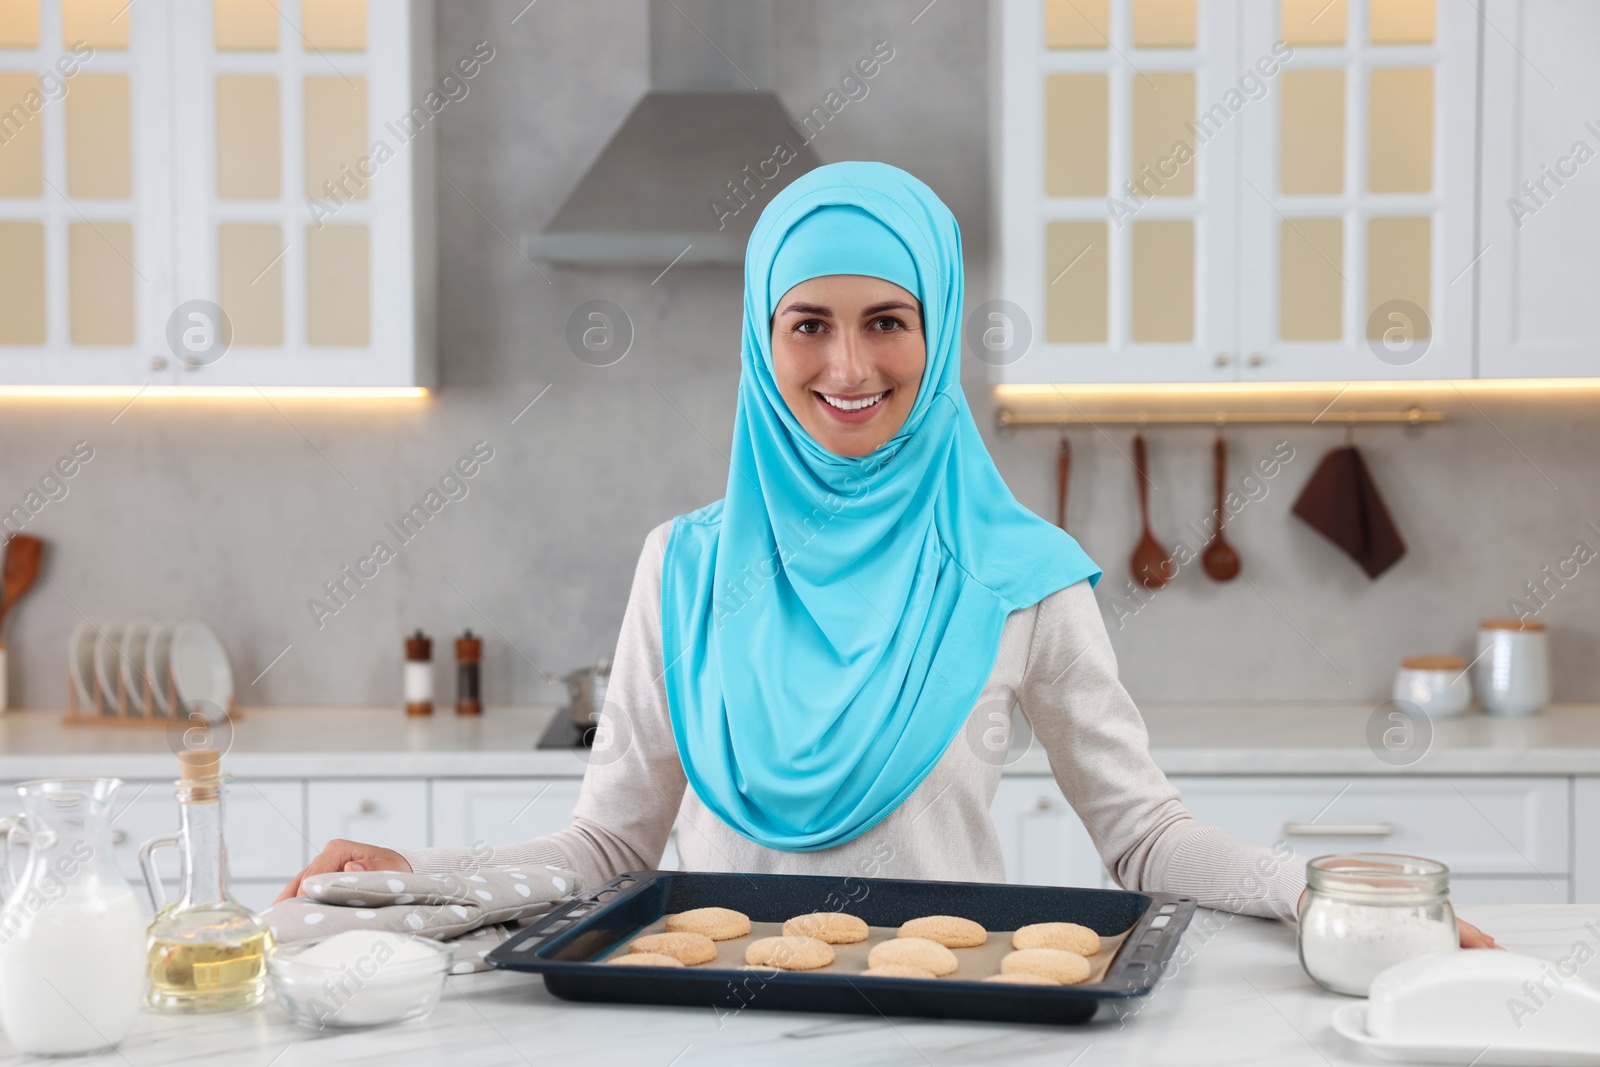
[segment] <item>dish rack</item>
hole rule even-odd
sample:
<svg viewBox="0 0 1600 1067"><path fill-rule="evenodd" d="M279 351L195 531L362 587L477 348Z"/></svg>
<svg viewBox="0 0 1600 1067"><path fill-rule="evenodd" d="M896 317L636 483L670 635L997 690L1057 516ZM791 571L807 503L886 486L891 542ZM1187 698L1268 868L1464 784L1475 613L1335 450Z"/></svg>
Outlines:
<svg viewBox="0 0 1600 1067"><path fill-rule="evenodd" d="M229 660L214 632L199 620L161 620L138 619L128 622L80 623L67 644L68 709L63 721L68 725L172 728L178 724L227 722L238 719Z"/></svg>

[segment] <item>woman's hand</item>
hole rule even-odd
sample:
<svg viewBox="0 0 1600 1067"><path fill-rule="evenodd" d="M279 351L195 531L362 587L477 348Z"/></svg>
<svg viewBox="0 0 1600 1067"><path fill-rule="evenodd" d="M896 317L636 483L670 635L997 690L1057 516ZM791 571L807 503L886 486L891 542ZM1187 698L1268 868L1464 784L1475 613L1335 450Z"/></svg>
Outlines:
<svg viewBox="0 0 1600 1067"><path fill-rule="evenodd" d="M1485 933L1473 925L1457 918L1457 922L1461 948L1465 949L1484 948L1499 948L1493 937ZM1303 909L1308 890L1302 890L1296 909L1297 915Z"/></svg>
<svg viewBox="0 0 1600 1067"><path fill-rule="evenodd" d="M331 872L390 871L411 872L410 864L398 853L386 848L339 839L327 842L321 853L287 885L273 903L278 902L300 894L303 880L309 876Z"/></svg>

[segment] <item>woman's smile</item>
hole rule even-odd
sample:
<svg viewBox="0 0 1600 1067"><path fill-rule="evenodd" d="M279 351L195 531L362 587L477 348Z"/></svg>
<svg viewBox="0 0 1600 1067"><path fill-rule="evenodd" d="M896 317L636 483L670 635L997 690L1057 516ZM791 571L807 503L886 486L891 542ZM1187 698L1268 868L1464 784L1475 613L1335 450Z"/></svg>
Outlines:
<svg viewBox="0 0 1600 1067"><path fill-rule="evenodd" d="M874 393L851 395L831 394L813 391L814 395L822 402L825 414L842 422L853 424L865 423L878 416L884 409L883 402L894 390L884 390Z"/></svg>

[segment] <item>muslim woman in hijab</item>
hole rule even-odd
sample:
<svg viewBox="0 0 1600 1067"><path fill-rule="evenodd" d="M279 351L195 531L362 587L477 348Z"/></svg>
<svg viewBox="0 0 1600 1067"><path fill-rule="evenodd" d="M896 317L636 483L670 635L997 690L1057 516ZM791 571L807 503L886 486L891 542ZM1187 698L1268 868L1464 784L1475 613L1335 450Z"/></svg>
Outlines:
<svg viewBox="0 0 1600 1067"><path fill-rule="evenodd" d="M1019 505L985 449L959 382L964 263L956 219L927 185L901 169L875 162L845 162L814 168L773 197L751 234L745 259L741 374L725 497L654 528L644 542L615 653L601 732L607 758L590 760L570 828L493 850L489 865L550 864L580 872L591 887L625 871L655 868L676 820L682 869L1005 882L1004 862L990 811L1005 760L993 747L998 716L1018 704L1109 872L1123 888L1189 894L1205 906L1292 920L1305 884L1304 863L1285 847L1261 848L1196 820L1148 753L1146 727L1122 683L1092 588L1102 572L1071 536ZM301 876L339 870L455 871L485 862L480 850L398 849L334 840Z"/></svg>

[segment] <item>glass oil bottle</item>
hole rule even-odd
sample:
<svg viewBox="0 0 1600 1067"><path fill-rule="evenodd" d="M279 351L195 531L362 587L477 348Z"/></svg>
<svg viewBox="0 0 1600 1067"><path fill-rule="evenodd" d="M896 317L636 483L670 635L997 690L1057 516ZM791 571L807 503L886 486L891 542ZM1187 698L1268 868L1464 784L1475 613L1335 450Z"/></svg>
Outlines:
<svg viewBox="0 0 1600 1067"><path fill-rule="evenodd" d="M220 770L220 755L216 749L193 749L179 753L182 771L176 783L181 822L177 837L151 839L140 850L140 861L157 913L148 931L147 966L151 982L147 1004L158 1011L178 1013L224 1012L249 1008L263 1001L267 985L265 958L274 941L269 927L232 897L223 831L223 797L228 777ZM181 854L181 892L178 899L166 904L159 874L152 859L156 848L175 846Z"/></svg>

